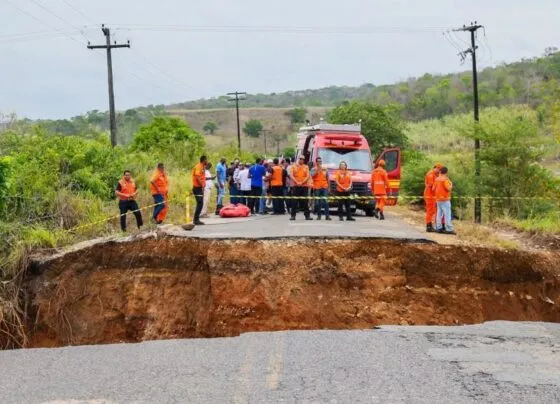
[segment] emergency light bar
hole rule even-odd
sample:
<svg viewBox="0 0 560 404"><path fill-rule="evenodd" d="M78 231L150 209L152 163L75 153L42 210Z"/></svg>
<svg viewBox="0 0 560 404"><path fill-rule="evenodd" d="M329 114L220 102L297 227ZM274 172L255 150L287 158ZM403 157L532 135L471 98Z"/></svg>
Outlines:
<svg viewBox="0 0 560 404"><path fill-rule="evenodd" d="M336 134L330 135L326 134L324 137L331 145L333 140L338 141L347 142L351 142L356 146L361 146L362 144L362 139L353 135Z"/></svg>

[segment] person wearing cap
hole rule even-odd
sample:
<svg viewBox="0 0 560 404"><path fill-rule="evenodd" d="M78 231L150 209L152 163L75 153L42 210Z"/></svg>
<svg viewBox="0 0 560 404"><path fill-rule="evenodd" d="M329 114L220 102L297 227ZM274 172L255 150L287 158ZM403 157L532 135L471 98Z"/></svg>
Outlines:
<svg viewBox="0 0 560 404"><path fill-rule="evenodd" d="M310 215L309 203L307 198L308 194L308 184L310 176L309 168L305 163L305 159L303 155L298 158L297 163L292 166L289 172L290 178L292 182L292 196L300 199L295 199L292 203L291 216L290 220L295 220L298 209L302 208L304 212L305 220L313 220Z"/></svg>
<svg viewBox="0 0 560 404"><path fill-rule="evenodd" d="M388 175L385 169L386 164L384 160L379 160L376 167L372 173L371 184L372 191L375 198L376 203L375 216L380 220L385 220L384 213L384 209L386 202L387 194L387 190L389 187Z"/></svg>
<svg viewBox="0 0 560 404"><path fill-rule="evenodd" d="M222 157L217 165L216 170L216 177L217 181L216 182L217 192L216 209L215 214L218 215L220 211L223 206L223 201L225 194L225 190L227 178L227 162L226 158Z"/></svg>
<svg viewBox="0 0 560 404"><path fill-rule="evenodd" d="M426 212L425 216L426 232L435 232L434 224L436 217L437 204L434 191L434 184L437 177L439 176L442 165L441 163L436 163L433 168L429 170L425 176L425 187L423 196L425 205Z"/></svg>
<svg viewBox="0 0 560 404"><path fill-rule="evenodd" d="M154 203L155 204L152 217L155 223L158 225L162 224L166 217L168 210L168 188L169 180L163 163L159 163L150 180L151 190Z"/></svg>

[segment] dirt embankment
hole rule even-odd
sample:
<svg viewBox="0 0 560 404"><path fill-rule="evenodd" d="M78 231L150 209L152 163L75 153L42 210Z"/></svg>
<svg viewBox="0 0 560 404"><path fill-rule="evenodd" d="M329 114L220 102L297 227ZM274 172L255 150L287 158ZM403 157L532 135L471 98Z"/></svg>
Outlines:
<svg viewBox="0 0 560 404"><path fill-rule="evenodd" d="M360 329L382 324L447 324L476 323L488 320L539 320L560 322L560 255L414 243L385 240L241 240L218 241L168 237L99 244L66 254L58 258L33 265L26 283L30 346L54 346L172 338L230 336L251 331L297 329Z"/></svg>

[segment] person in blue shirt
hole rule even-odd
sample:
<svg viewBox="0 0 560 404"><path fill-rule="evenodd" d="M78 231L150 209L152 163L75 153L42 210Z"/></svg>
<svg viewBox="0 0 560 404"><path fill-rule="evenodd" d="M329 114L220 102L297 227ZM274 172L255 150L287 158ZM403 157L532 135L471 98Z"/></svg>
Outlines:
<svg viewBox="0 0 560 404"><path fill-rule="evenodd" d="M258 210L260 205L260 197L262 196L263 180L266 174L265 169L260 158L257 157L256 164L251 167L249 171L249 176L251 179L251 197L248 202L248 206L251 211L251 214L255 214Z"/></svg>
<svg viewBox="0 0 560 404"><path fill-rule="evenodd" d="M226 165L227 161L223 156L220 161L217 165L216 172L216 186L218 191L217 194L217 199L216 210L215 214L218 215L220 211L223 206L223 201L225 193L226 182L227 176L226 171L227 173L227 167Z"/></svg>

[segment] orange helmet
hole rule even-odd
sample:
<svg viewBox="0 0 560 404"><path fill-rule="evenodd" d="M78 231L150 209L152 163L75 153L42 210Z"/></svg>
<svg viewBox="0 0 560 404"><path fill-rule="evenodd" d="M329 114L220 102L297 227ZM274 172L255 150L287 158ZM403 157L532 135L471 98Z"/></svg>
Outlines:
<svg viewBox="0 0 560 404"><path fill-rule="evenodd" d="M385 167L386 163L385 164L385 160L382 159L378 161L378 166L380 166Z"/></svg>
<svg viewBox="0 0 560 404"><path fill-rule="evenodd" d="M439 169L441 169L443 166L444 165L440 163L436 163L434 167L434 168Z"/></svg>

